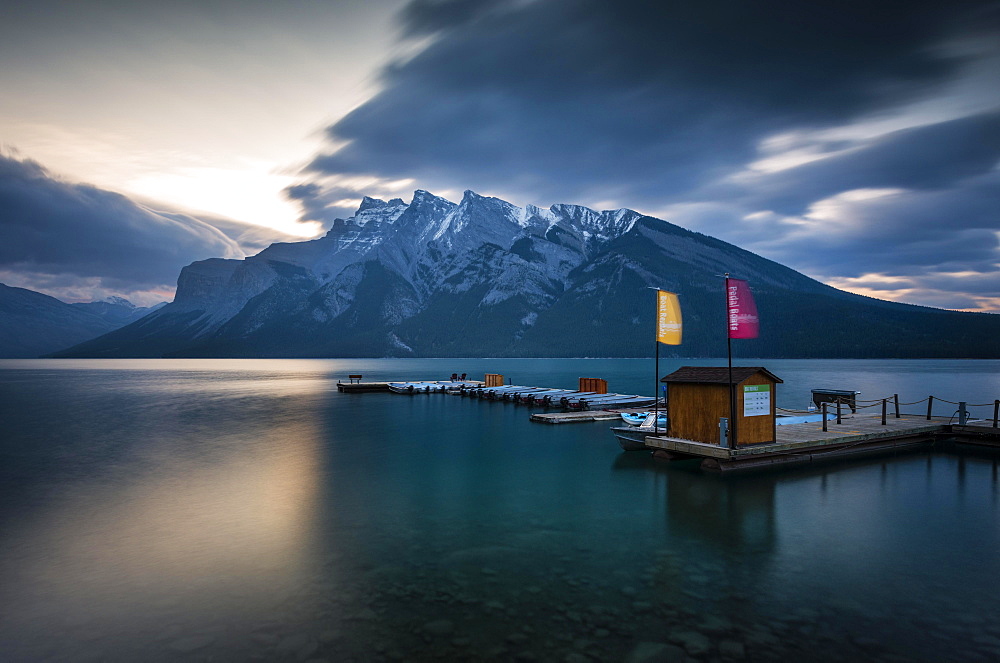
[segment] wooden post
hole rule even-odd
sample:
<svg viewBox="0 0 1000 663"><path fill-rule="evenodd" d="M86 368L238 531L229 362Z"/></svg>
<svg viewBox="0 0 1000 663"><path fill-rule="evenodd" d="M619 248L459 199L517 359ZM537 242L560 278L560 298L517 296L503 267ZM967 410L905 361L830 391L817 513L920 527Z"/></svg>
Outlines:
<svg viewBox="0 0 1000 663"><path fill-rule="evenodd" d="M899 402L899 396L898 394L894 394L895 416L895 418L899 419L900 417Z"/></svg>
<svg viewBox="0 0 1000 663"><path fill-rule="evenodd" d="M887 399L882 399L881 425L886 426L887 403Z"/></svg>
<svg viewBox="0 0 1000 663"><path fill-rule="evenodd" d="M840 399L838 398L836 402L837 408L837 423L839 426L842 422L841 411L841 406L842 404Z"/></svg>
<svg viewBox="0 0 1000 663"><path fill-rule="evenodd" d="M931 420L932 406L934 397L932 395L928 397L928 401L927 414L926 416L927 420Z"/></svg>
<svg viewBox="0 0 1000 663"><path fill-rule="evenodd" d="M827 415L827 402L824 401L821 405L822 419L822 430L827 433L828 430Z"/></svg>
<svg viewBox="0 0 1000 663"><path fill-rule="evenodd" d="M1000 400L995 400L994 407L994 412L993 427L996 428L998 427L998 415L1000 415Z"/></svg>

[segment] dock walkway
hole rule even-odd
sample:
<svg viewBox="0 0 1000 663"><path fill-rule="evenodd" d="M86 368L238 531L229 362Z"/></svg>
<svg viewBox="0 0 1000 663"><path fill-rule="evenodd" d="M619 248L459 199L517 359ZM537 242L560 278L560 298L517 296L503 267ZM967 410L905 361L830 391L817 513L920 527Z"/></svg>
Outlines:
<svg viewBox="0 0 1000 663"><path fill-rule="evenodd" d="M440 380L436 381L419 381L412 384L433 384L431 391L436 393L451 385L461 387L460 395L492 400L501 400L534 407L561 408L573 411L531 415L531 420L550 424L621 419L619 414L623 412L644 412L653 406L655 398L646 396L600 392L585 392L559 388L513 385L501 385L487 386L484 381L469 380L457 381ZM348 382L338 381L337 387L340 392L357 393L391 391L390 385L401 382L361 382L361 374L353 374ZM547 394L549 398L560 397L560 402L550 402L547 398L542 405L534 397ZM414 393L425 393L424 388L417 388Z"/></svg>
<svg viewBox="0 0 1000 663"><path fill-rule="evenodd" d="M992 428L992 422L971 422L965 426L958 426L950 417L933 417L929 420L923 415L901 415L899 419L890 416L882 426L881 416L858 415L843 419L842 423L828 422L828 431L822 431L822 422L777 426L775 442L731 449L718 445L662 436L646 437L645 445L665 458L702 458L702 468L721 471L818 462L842 457L867 455L931 445L943 436L953 436L972 443L1000 448L1000 429Z"/></svg>
<svg viewBox="0 0 1000 663"><path fill-rule="evenodd" d="M339 382L337 384L338 391L343 392L357 393L379 391L389 391L389 382L351 382L347 383Z"/></svg>

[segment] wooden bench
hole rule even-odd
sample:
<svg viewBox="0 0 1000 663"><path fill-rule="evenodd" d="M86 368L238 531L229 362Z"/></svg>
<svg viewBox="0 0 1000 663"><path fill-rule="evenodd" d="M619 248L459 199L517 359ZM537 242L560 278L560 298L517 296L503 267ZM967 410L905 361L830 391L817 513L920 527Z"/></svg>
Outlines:
<svg viewBox="0 0 1000 663"><path fill-rule="evenodd" d="M359 374L350 374L348 375L349 381L349 383L360 383L361 379L362 379L363 375Z"/></svg>

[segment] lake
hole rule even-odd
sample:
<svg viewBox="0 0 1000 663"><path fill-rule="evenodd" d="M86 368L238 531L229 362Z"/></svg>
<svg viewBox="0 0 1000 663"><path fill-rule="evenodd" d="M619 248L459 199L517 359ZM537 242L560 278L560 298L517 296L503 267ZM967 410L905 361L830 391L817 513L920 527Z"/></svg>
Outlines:
<svg viewBox="0 0 1000 663"><path fill-rule="evenodd" d="M647 453L623 453L603 422L550 426L529 422L526 407L440 395L341 394L335 382L357 372L368 380L445 378L452 373L502 373L516 383L574 388L578 377L604 377L615 392L651 393L655 385L652 359L364 359L360 360L0 360L0 661L384 661L440 660L603 661L764 660L992 661L1000 656L1000 489L997 457L920 452L768 474L722 477L701 472L695 463L655 463ZM871 400L898 394L904 403L927 397L986 404L1000 397L1000 361L922 360L736 360L737 365L763 365L784 380L776 392L779 407L805 408L812 388L855 389ZM724 365L724 361L660 359L661 375L683 364Z"/></svg>

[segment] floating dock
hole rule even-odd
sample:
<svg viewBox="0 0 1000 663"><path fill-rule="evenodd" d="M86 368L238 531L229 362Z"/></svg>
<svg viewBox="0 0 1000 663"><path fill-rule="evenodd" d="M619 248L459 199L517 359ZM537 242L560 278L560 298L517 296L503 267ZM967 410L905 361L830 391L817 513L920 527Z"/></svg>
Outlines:
<svg viewBox="0 0 1000 663"><path fill-rule="evenodd" d="M390 391L388 382L352 382L346 383L342 382L338 382L337 387L340 392L360 393L361 392L377 392L382 391L386 392Z"/></svg>
<svg viewBox="0 0 1000 663"><path fill-rule="evenodd" d="M664 436L649 436L645 438L646 447L654 452L654 456L665 460L702 459L701 467L706 470L724 472L773 468L822 462L850 457L881 454L934 446L936 442L946 441L1000 449L1000 429L994 428L992 421L971 422L959 427L952 418L905 415L889 418L884 425L880 416L859 415L844 419L840 425L829 421L827 431L823 431L822 422L785 425L777 427L776 442L744 446L732 449L723 446Z"/></svg>
<svg viewBox="0 0 1000 663"><path fill-rule="evenodd" d="M411 384L435 384L434 392L442 391L436 385L444 386L455 385L458 395L489 400L498 400L541 408L561 408L568 411L532 414L531 420L550 424L618 420L621 412L644 412L654 405L654 397L612 393L606 392L606 381L595 378L581 378L579 388L575 390L571 389L503 384L501 375L487 374L487 381L418 381ZM340 392L355 393L393 391L390 385L403 384L399 381L387 382L363 382L361 374L351 374L348 382L338 381L337 387ZM425 389L417 388L413 393L424 393Z"/></svg>

